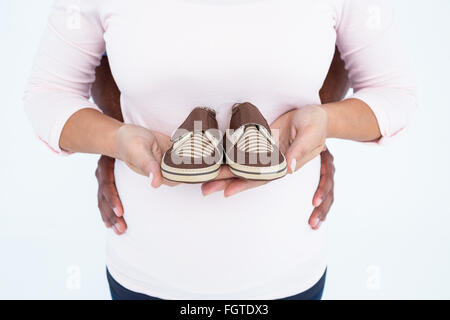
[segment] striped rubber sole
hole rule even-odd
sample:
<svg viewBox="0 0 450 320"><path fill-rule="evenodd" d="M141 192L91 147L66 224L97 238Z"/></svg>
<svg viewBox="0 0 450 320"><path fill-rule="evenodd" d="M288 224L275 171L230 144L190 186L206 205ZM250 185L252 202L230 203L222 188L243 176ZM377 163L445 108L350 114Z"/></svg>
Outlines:
<svg viewBox="0 0 450 320"><path fill-rule="evenodd" d="M199 169L184 169L173 167L166 165L163 160L161 165L162 175L165 179L176 182L185 183L203 183L214 179L218 176L222 162L222 161L207 167Z"/></svg>
<svg viewBox="0 0 450 320"><path fill-rule="evenodd" d="M226 159L226 163L230 168L233 174L239 177L249 180L269 181L278 179L284 177L287 173L287 164L285 160L280 164L268 167L258 167L242 165L237 163L233 161L225 154Z"/></svg>

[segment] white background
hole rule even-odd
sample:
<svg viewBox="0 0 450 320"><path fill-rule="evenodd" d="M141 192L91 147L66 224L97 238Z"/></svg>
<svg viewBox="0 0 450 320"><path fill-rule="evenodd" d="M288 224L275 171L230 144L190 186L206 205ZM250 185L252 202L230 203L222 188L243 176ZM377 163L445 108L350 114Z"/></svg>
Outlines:
<svg viewBox="0 0 450 320"><path fill-rule="evenodd" d="M327 299L450 299L450 210L448 202L450 197L450 104L448 99L450 87L450 0L391 0L397 11L398 25L414 66L420 88L420 110L408 132L388 147L376 148L349 142L333 141L328 144L336 159L336 201L325 227L329 230L330 252L328 280L325 295ZM21 99L34 54L44 26L51 0L0 0L0 27L2 47L0 51L0 89L1 95L0 118L0 259L0 299L24 298L29 299L104 299L109 297L105 274L105 232L96 203L97 184L94 175L97 157L82 155L63 158L54 155L36 139L24 113Z"/></svg>

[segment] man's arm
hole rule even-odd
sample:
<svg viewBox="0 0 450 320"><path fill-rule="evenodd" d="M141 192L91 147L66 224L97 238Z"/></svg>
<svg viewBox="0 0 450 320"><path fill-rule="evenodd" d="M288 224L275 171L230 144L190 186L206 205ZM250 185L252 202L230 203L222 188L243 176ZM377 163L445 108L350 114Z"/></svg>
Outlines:
<svg viewBox="0 0 450 320"><path fill-rule="evenodd" d="M103 57L100 66L96 70L96 79L92 87L91 92L93 98L98 107L103 111L103 113L119 121L123 122L123 117L121 109L120 100L120 96L121 94L117 85L114 79L110 68L109 61L107 57Z"/></svg>
<svg viewBox="0 0 450 320"><path fill-rule="evenodd" d="M115 160L106 156L102 156L99 160L96 175L99 184L98 195L98 204L104 223L107 228L112 228L118 236L126 231L127 227L126 223L123 217L124 212L121 201L119 197L115 183L114 170ZM108 59L107 57L103 57L100 65L96 70L96 79L91 90L91 94L97 106L107 115L123 122L123 117L120 102L120 91L112 75Z"/></svg>
<svg viewBox="0 0 450 320"><path fill-rule="evenodd" d="M340 101L344 99L350 87L350 83L348 79L348 73L345 68L345 64L341 57L339 50L336 48L332 63L330 67L329 71L320 92L321 103L324 104Z"/></svg>
<svg viewBox="0 0 450 320"><path fill-rule="evenodd" d="M323 221L325 221L328 214L334 201L334 176L335 172L334 159L328 149L321 154L321 169L319 186L313 198L313 204L315 208L310 218L309 223L312 228L319 229ZM336 48L333 60L323 86L320 91L320 96L322 104L340 101L344 99L350 87L350 83L348 79L348 73L345 68L345 64L341 57L340 53L337 48Z"/></svg>

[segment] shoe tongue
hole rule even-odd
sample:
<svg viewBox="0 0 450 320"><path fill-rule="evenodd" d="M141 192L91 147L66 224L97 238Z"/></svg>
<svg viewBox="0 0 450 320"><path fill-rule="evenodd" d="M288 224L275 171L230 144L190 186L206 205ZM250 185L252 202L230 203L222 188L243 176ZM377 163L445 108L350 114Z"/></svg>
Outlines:
<svg viewBox="0 0 450 320"><path fill-rule="evenodd" d="M182 136L188 132L201 131L205 132L206 130L214 129L218 130L218 124L216 119L216 115L215 110L204 107L197 107L192 111L186 119L175 132L172 139L176 139L181 136Z"/></svg>
<svg viewBox="0 0 450 320"><path fill-rule="evenodd" d="M270 134L271 132L270 128L266 120L257 107L256 107L250 103L239 104L234 106L232 110L232 115L230 123L230 129L236 130L243 126L248 124L253 125L257 124L263 126L267 129Z"/></svg>

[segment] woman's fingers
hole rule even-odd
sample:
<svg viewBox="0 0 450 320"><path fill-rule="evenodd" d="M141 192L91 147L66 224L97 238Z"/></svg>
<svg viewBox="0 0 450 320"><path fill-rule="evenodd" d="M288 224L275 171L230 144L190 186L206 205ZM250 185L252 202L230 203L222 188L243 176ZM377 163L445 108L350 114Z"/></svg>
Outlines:
<svg viewBox="0 0 450 320"><path fill-rule="evenodd" d="M214 179L214 181L219 180L223 180L237 177L233 174L228 166L222 166L220 169L218 176Z"/></svg>
<svg viewBox="0 0 450 320"><path fill-rule="evenodd" d="M201 190L202 188L202 194L205 196L218 192L223 191L228 187L228 185L232 183L236 178L229 168L230 167L224 166L222 166L217 177L212 181L207 182L203 184L202 185Z"/></svg>
<svg viewBox="0 0 450 320"><path fill-rule="evenodd" d="M245 180L237 178L231 178L224 180L217 180L206 183L202 185L202 193L206 196L217 192L224 191L225 197L230 197L244 191L264 185L268 183L267 181L255 181Z"/></svg>
<svg viewBox="0 0 450 320"><path fill-rule="evenodd" d="M124 125L117 131L117 152L120 159L124 160L129 167L136 172L149 178L151 185L155 188L162 186L163 180L160 165L163 152L154 134L149 130L139 126L131 125Z"/></svg>
<svg viewBox="0 0 450 320"><path fill-rule="evenodd" d="M180 183L173 181L168 180L164 178L163 179L163 183L165 186L172 187L178 186Z"/></svg>
<svg viewBox="0 0 450 320"><path fill-rule="evenodd" d="M160 150L155 138L151 147L152 148L144 149L143 152L137 157L141 157L136 160L144 175L148 177L153 188L159 188L163 184L164 180L162 176L161 169L161 164L160 166L161 161L159 156Z"/></svg>
<svg viewBox="0 0 450 320"><path fill-rule="evenodd" d="M230 197L246 190L252 189L266 184L270 181L255 181L251 180L235 179L233 182L228 185L224 191L225 198L226 197Z"/></svg>
<svg viewBox="0 0 450 320"><path fill-rule="evenodd" d="M225 180L216 180L205 183L201 186L202 194L205 196L210 195L217 192L223 191L232 183L233 179L227 179Z"/></svg>
<svg viewBox="0 0 450 320"><path fill-rule="evenodd" d="M286 159L289 169L289 173L293 173L301 168L310 161L314 159L320 153L323 148L323 145L310 147L307 143L299 142L295 144L293 143L286 154Z"/></svg>
<svg viewBox="0 0 450 320"><path fill-rule="evenodd" d="M160 162L158 162L150 152L147 152L141 155L141 159L138 160L136 165L132 164L134 163L126 162L126 163L132 170L140 174L149 178L151 186L155 188L159 188L163 184L164 180L161 173Z"/></svg>
<svg viewBox="0 0 450 320"><path fill-rule="evenodd" d="M162 176L161 167L162 152L156 138L153 137L151 144L149 149L144 150L141 161L143 161L143 167L145 171L145 175L149 178L151 185L155 188L159 188L163 184L164 180Z"/></svg>
<svg viewBox="0 0 450 320"><path fill-rule="evenodd" d="M326 111L319 107L315 106L309 106L297 110L293 115L290 125L290 139L291 143L286 154L290 173L294 172L316 157L324 148L327 135L327 115Z"/></svg>
<svg viewBox="0 0 450 320"><path fill-rule="evenodd" d="M324 139L321 138L319 134L316 133L314 128L308 128L301 132L298 130L293 128L291 134L292 138L292 142L288 149L286 153L286 159L290 173L293 173L302 167L307 163L313 159L323 151L324 145Z"/></svg>
<svg viewBox="0 0 450 320"><path fill-rule="evenodd" d="M164 180L162 176L160 165L160 163L153 159L148 162L149 169L148 172L149 172L148 176L151 184L153 188L158 188L163 184Z"/></svg>

